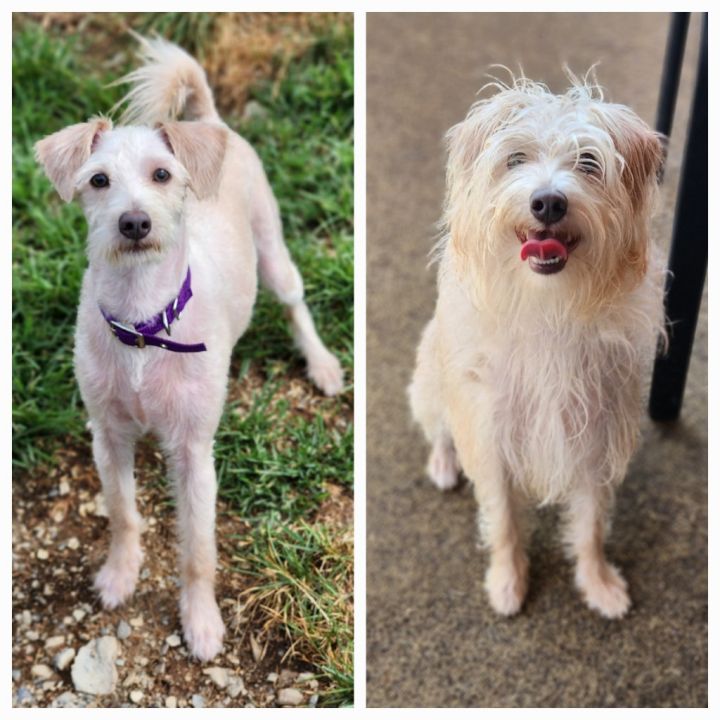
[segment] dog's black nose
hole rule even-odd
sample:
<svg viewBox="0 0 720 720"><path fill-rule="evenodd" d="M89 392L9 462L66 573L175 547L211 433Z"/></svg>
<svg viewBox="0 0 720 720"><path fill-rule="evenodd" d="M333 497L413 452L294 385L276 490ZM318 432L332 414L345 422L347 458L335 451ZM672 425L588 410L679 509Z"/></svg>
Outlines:
<svg viewBox="0 0 720 720"><path fill-rule="evenodd" d="M126 237L133 240L139 240L147 236L151 229L151 220L148 214L142 211L135 212L124 212L119 219L119 231Z"/></svg>
<svg viewBox="0 0 720 720"><path fill-rule="evenodd" d="M568 203L567 198L562 192L543 189L535 191L531 196L530 201L531 211L535 218L546 225L550 225L559 221L566 215Z"/></svg>

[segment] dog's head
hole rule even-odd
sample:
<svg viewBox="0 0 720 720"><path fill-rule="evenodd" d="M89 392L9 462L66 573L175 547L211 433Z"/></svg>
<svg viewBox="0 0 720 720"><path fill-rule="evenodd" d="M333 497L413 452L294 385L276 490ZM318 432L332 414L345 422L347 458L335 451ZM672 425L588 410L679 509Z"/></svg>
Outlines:
<svg viewBox="0 0 720 720"><path fill-rule="evenodd" d="M480 286L479 293L495 304L504 300L513 305L525 299L529 304L544 303L571 311L596 307L623 289L638 283L647 270L649 244L648 227L652 200L663 155L661 139L628 107L603 102L599 88L571 76L574 85L563 95L552 95L545 86L523 79L515 79L511 85L495 85L499 92L474 104L465 120L450 130L445 219L451 249L456 253L459 267L474 271L473 283Z"/></svg>
<svg viewBox="0 0 720 720"><path fill-rule="evenodd" d="M176 242L182 233L183 209L188 188L199 198L209 197L217 190L224 154L227 131L221 126L200 122L166 122L155 127L120 127L113 129L110 120L96 117L88 122L70 126L36 143L36 155L62 199L68 202L78 195L88 222L88 253L91 261L129 265L159 258Z"/></svg>

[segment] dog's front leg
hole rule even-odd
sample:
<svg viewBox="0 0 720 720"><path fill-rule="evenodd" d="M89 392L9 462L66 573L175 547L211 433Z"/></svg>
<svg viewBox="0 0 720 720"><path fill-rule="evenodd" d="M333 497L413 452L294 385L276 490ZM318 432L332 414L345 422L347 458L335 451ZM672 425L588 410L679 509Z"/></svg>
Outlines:
<svg viewBox="0 0 720 720"><path fill-rule="evenodd" d="M115 422L110 427L97 418L92 418L93 438L93 455L100 477L108 513L111 536L110 550L106 561L96 577L95 586L105 607L111 609L123 603L134 591L143 557L140 540L141 520L135 505L134 452L136 435L131 427Z"/></svg>
<svg viewBox="0 0 720 720"><path fill-rule="evenodd" d="M483 543L490 551L490 563L486 573L485 584L491 606L497 612L503 615L513 615L521 609L528 588L528 561L524 546L523 517L523 504L521 498L513 488L489 433L470 401L463 400L453 403L453 435L461 466L465 474L473 483L479 507L480 532Z"/></svg>
<svg viewBox="0 0 720 720"><path fill-rule="evenodd" d="M576 585L583 595L588 606L607 618L619 618L626 614L631 604L626 583L617 569L606 560L604 549L608 511L612 501L612 488L608 485L594 483L590 479L574 488L566 507L567 518L566 533L566 541L568 548L576 563L575 578Z"/></svg>
<svg viewBox="0 0 720 720"><path fill-rule="evenodd" d="M181 580L182 584L180 604L181 620L186 641L193 655L203 661L209 660L221 651L224 626L214 595L214 581L216 566L216 551L214 533L216 489L216 477L212 452L212 440L187 440L183 447L170 452L170 463L176 486Z"/></svg>
<svg viewBox="0 0 720 720"><path fill-rule="evenodd" d="M524 545L522 522L523 509L520 501L500 463L495 458L481 468L474 468L471 478L474 482L475 494L479 504L479 517L481 536L484 543L490 550L490 563L486 573L485 586L493 609L503 615L513 615L520 610L526 595L528 584L528 561Z"/></svg>

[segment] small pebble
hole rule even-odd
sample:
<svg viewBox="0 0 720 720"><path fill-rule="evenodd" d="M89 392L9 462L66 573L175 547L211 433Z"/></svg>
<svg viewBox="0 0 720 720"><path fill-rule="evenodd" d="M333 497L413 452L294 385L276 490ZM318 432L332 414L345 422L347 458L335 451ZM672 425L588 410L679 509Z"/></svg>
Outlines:
<svg viewBox="0 0 720 720"><path fill-rule="evenodd" d="M97 695L112 693L118 678L115 662L118 652L118 642L115 637L106 636L90 641L80 649L73 663L71 673L74 686L76 691Z"/></svg>
<svg viewBox="0 0 720 720"><path fill-rule="evenodd" d="M23 704L27 702L32 701L33 697L32 693L28 688L23 686L19 688L16 694L16 704Z"/></svg>
<svg viewBox="0 0 720 720"><path fill-rule="evenodd" d="M72 614L74 619L78 622L80 622L84 619L87 614L85 610L79 608L74 610Z"/></svg>
<svg viewBox="0 0 720 720"><path fill-rule="evenodd" d="M17 669L13 669L12 672L12 678L13 682L19 682L22 676L21 670Z"/></svg>
<svg viewBox="0 0 720 720"><path fill-rule="evenodd" d="M38 664L31 667L31 675L36 678L40 680L47 680L51 678L53 674L52 669L48 666L44 664Z"/></svg>
<svg viewBox="0 0 720 720"><path fill-rule="evenodd" d="M137 705L143 700L144 694L141 690L134 690L130 692L129 697L130 701Z"/></svg>
<svg viewBox="0 0 720 720"><path fill-rule="evenodd" d="M38 559L42 560L46 560L49 558L49 554L47 550L46 550L42 548L37 551L36 556Z"/></svg>
<svg viewBox="0 0 720 720"><path fill-rule="evenodd" d="M203 670L203 674L208 676L218 688L223 689L228 686L228 673L227 669L215 666Z"/></svg>
<svg viewBox="0 0 720 720"><path fill-rule="evenodd" d="M232 698L236 698L240 693L246 694L244 683L243 679L238 677L233 677L229 683L227 691L228 695Z"/></svg>
<svg viewBox="0 0 720 720"><path fill-rule="evenodd" d="M177 708L178 703L177 702L177 698L174 696L169 696L165 698L165 707L168 708L172 709Z"/></svg>
<svg viewBox="0 0 720 720"><path fill-rule="evenodd" d="M129 624L134 628L139 628L143 626L144 622L142 615L130 619Z"/></svg>
<svg viewBox="0 0 720 720"><path fill-rule="evenodd" d="M58 495L63 496L69 494L70 490L70 485L66 480L62 480L59 484L58 489Z"/></svg>
<svg viewBox="0 0 720 720"><path fill-rule="evenodd" d="M45 642L45 647L48 649L55 649L60 647L65 644L65 637L61 635L57 635L59 636L55 636L48 638Z"/></svg>
<svg viewBox="0 0 720 720"><path fill-rule="evenodd" d="M122 619L118 624L117 628L116 635L119 640L125 640L130 636L131 632L131 628L129 624Z"/></svg>
<svg viewBox="0 0 720 720"><path fill-rule="evenodd" d="M25 637L29 640L33 642L38 640L39 639L39 635L37 631L33 630L30 630L25 633Z"/></svg>
<svg viewBox="0 0 720 720"><path fill-rule="evenodd" d="M194 708L203 708L205 705L205 701L202 695L198 694L194 694L191 698L191 702Z"/></svg>
<svg viewBox="0 0 720 720"><path fill-rule="evenodd" d="M58 671L64 671L69 666L75 655L75 651L74 648L65 648L65 649L56 654L53 660L53 664Z"/></svg>
<svg viewBox="0 0 720 720"><path fill-rule="evenodd" d="M181 638L176 634L172 634L165 639L165 641L169 647L178 647L181 643Z"/></svg>
<svg viewBox="0 0 720 720"><path fill-rule="evenodd" d="M284 688L278 691L277 700L278 704L284 707L287 706L299 706L304 700L304 696L302 692L295 688Z"/></svg>
<svg viewBox="0 0 720 720"><path fill-rule="evenodd" d="M80 543L78 539L79 538L73 537L67 541L67 547L71 549L72 550L76 550L80 547Z"/></svg>
<svg viewBox="0 0 720 720"><path fill-rule="evenodd" d="M267 675L266 681L273 684L278 681L278 675L276 672L272 672Z"/></svg>

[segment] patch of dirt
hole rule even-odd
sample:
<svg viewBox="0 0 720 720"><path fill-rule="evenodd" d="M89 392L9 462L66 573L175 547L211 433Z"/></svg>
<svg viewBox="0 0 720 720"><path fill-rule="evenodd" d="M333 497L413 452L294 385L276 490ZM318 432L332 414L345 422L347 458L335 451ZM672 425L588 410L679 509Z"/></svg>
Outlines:
<svg viewBox="0 0 720 720"><path fill-rule="evenodd" d="M16 705L48 706L61 694L74 691L70 669L55 670L52 659L65 647L77 651L88 641L104 635L116 635L120 620L131 626L129 638L120 641L118 668L119 677L114 693L102 696L80 696L81 703L93 707L139 706L164 707L174 699L178 706L276 706L280 688L292 686L302 692L302 704L312 703L323 688L309 675L310 667L286 655L290 643L280 636L261 639L260 632L237 617L240 593L250 585L250 579L229 569L231 543L241 543L248 526L220 502L217 519L219 559L217 595L228 630L223 653L205 666L189 657L184 644L171 648L165 640L172 635L182 636L177 606L178 594L173 510L159 477L161 468L155 449L143 444L138 455L138 479L138 508L148 524L142 538L146 557L138 586L128 605L114 611L103 610L92 587L92 580L105 556L109 535L101 501L100 485L88 450L65 448L57 453L52 469L41 468L13 479L13 698ZM243 680L244 690L234 698L202 672L209 667L222 667ZM53 670L49 675L36 669L41 664Z"/></svg>
<svg viewBox="0 0 720 720"><path fill-rule="evenodd" d="M352 494L350 490L344 486L332 483L328 483L326 489L328 493L328 497L321 505L316 512L313 519L314 522L346 528L352 528L354 523L354 503Z"/></svg>
<svg viewBox="0 0 720 720"><path fill-rule="evenodd" d="M278 362L279 371L282 375L282 384L270 399L266 409L270 416L275 415L277 406L281 401L287 403L287 412L292 415L299 416L310 422L319 416L327 428L344 434L353 418L353 395L351 391L345 391L333 401L329 402L327 397L318 392L301 372L293 368L288 369L285 363ZM228 390L228 402L237 403L234 412L241 415L251 410L254 404L256 395L268 381L268 377L254 362L243 376L241 381L230 383ZM270 375L274 376L277 372L270 363ZM238 368L234 362L231 370L236 375Z"/></svg>

